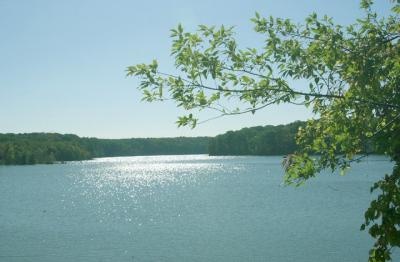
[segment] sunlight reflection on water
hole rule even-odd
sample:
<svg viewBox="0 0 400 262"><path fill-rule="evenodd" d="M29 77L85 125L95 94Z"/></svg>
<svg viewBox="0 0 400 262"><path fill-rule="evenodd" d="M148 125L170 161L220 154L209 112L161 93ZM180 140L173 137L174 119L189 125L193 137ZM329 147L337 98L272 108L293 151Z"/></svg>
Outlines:
<svg viewBox="0 0 400 262"><path fill-rule="evenodd" d="M120 186L125 188L150 186L156 184L163 185L173 183L185 183L185 181L193 183L202 176L207 175L215 171L219 171L223 169L223 165L218 163L200 162L198 160L202 160L200 156L196 161L186 156L174 156L162 157L156 156L154 157L135 157L113 158L102 158L86 162L78 174L74 174L80 182L85 182L94 186L98 189L109 185L116 186Z"/></svg>
<svg viewBox="0 0 400 262"><path fill-rule="evenodd" d="M154 193L161 191L167 187L174 186L174 190L181 190L188 186L192 186L197 184L202 181L213 181L219 178L216 176L210 178L210 174L223 174L227 172L239 172L243 167L223 164L220 160L227 157L213 157L211 162L209 156L205 155L176 155L172 156L145 156L102 158L89 161L75 162L70 164L80 166L79 171L71 174L75 188L69 190L75 190L96 208L101 215L115 218L115 215L123 219L128 220L132 219L131 215L127 216L123 214L132 214L132 210L140 208L138 205L143 203L143 199L149 199L153 202L162 202L166 200L153 197ZM116 215L113 210L123 210Z"/></svg>
<svg viewBox="0 0 400 262"><path fill-rule="evenodd" d="M0 167L0 204L6 212L1 213L0 254L11 262L30 261L59 262L80 261L92 262L105 261L132 261L133 255L136 261L260 261L322 261L326 262L347 261L365 261L372 242L367 233L358 231L363 219L363 214L372 197L369 191L370 186L386 172L390 172L392 164L381 157L375 156L354 166L347 175L342 177L328 172L310 180L306 185L297 188L282 186L282 156L267 157L245 156L212 157L204 155L182 156L148 156L107 158L53 165Z"/></svg>

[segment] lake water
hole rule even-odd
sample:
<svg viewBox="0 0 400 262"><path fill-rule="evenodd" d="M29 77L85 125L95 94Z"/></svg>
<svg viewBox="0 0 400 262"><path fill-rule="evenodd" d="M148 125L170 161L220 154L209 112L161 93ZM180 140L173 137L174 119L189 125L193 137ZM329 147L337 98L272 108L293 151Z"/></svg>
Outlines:
<svg viewBox="0 0 400 262"><path fill-rule="evenodd" d="M161 156L104 158L89 161L50 165L22 166L0 166L0 261L39 261L43 262L66 261L104 262L109 261L141 262L146 261L216 261L221 262L244 261L299 262L319 261L324 262L367 261L368 251L373 242L366 231L359 231L364 212L372 198L369 192L370 186L384 174L391 171L392 163L381 157L371 157L353 167L345 177L329 173L323 174L300 187L283 186L282 179L281 157L211 157L205 155ZM395 257L400 257L397 249Z"/></svg>

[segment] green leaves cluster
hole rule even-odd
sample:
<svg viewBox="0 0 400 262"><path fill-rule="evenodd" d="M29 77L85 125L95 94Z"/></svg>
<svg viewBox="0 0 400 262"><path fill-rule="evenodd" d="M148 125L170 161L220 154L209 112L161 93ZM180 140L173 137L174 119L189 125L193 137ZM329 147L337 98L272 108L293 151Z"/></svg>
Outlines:
<svg viewBox="0 0 400 262"><path fill-rule="evenodd" d="M350 26L337 25L330 17L320 17L314 13L307 17L303 24L295 24L291 20L271 17L265 18L257 13L252 20L255 32L264 36L263 46L259 48L240 48L235 38L233 28L200 25L196 32L185 32L181 25L171 31L173 41L171 54L174 58L177 72L172 74L161 73L156 62L128 67L127 74L141 79L139 87L147 101L162 100L170 97L181 107L188 111L188 115L179 118L178 124L194 126L199 123L193 111L209 109L216 110L221 116L255 112L271 104L291 103L308 107L314 112L315 118L308 121L306 126L298 131L297 140L300 149L287 157L284 163L287 183L300 184L324 169L346 171L352 162L361 160L360 153L367 153L376 149L386 154L396 163L393 174L379 182L376 188L380 193L377 202L373 202L366 214L365 226L370 226L370 235L378 240L370 254L370 261L384 261L390 259L390 248L399 246L399 226L400 207L398 201L389 201L397 198L399 184L395 178L400 161L400 25L399 20L400 6L399 1L393 1L392 15L381 18L373 10L372 0L362 0L361 5L365 15ZM308 85L297 85L306 81Z"/></svg>
<svg viewBox="0 0 400 262"><path fill-rule="evenodd" d="M399 208L400 204L400 169L398 165L396 165L392 175L386 175L382 180L375 183L371 190L371 192L379 189L381 193L377 198L378 199L372 201L369 208L365 213L365 223L361 226L361 230L363 230L370 225L369 232L373 238L377 239L373 248L370 252L371 261L384 261L390 259L391 247L400 247L400 234L398 226L400 222ZM376 223L376 220L380 220L380 223Z"/></svg>

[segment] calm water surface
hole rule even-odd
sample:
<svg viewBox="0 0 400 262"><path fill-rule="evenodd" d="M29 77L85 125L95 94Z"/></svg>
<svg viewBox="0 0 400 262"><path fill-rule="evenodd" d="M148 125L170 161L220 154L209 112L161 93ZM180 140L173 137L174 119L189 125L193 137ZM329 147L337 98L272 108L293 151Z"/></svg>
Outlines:
<svg viewBox="0 0 400 262"><path fill-rule="evenodd" d="M106 158L89 161L50 165L0 167L0 261L20 262L27 261L97 261L136 261L223 261L268 261L275 262L297 261L345 262L366 261L372 241L367 233L358 231L363 219L363 213L372 197L369 192L370 185L385 173L392 171L392 163L381 157L371 157L362 163L355 165L346 176L323 174L301 187L287 187L282 185L281 157L211 157L204 155L185 156L161 156ZM394 255L399 259L399 251Z"/></svg>

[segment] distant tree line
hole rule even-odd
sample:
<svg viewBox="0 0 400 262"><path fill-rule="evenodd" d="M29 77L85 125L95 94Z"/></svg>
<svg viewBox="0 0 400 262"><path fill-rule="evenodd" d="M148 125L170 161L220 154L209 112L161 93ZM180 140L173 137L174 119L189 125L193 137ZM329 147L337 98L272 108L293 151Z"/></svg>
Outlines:
<svg viewBox="0 0 400 262"><path fill-rule="evenodd" d="M179 154L206 154L208 145L209 137L149 138L113 139L81 138L75 135L68 134L64 135L55 133L31 133L27 134L0 134L0 165L48 164L58 162L78 160L86 160L98 157L121 156L148 155Z"/></svg>
<svg viewBox="0 0 400 262"><path fill-rule="evenodd" d="M246 128L236 131L229 131L223 134L210 139L208 153L211 155L283 155L293 153L297 148L295 139L298 128L305 125L305 122L298 121L285 125L280 125L276 126L268 125L263 127L261 126Z"/></svg>
<svg viewBox="0 0 400 262"><path fill-rule="evenodd" d="M305 125L305 122L297 121L289 124L275 126L269 125L246 128L236 131L230 131L212 138L206 137L149 138L115 139L82 138L72 134L42 133L14 134L0 134L0 165L49 163L78 160L85 160L100 157L151 155L194 154L229 155L286 155L297 150L295 139L298 128Z"/></svg>

